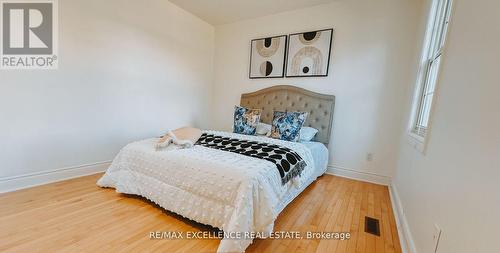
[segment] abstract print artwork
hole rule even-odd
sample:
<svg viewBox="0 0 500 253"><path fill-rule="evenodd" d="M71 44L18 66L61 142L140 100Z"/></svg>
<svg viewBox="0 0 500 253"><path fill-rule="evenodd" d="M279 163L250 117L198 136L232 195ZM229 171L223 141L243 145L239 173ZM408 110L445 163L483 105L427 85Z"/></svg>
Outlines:
<svg viewBox="0 0 500 253"><path fill-rule="evenodd" d="M251 41L251 50L250 69L249 78L278 78L284 76L285 58L286 45L287 41L287 35L272 37L257 39Z"/></svg>
<svg viewBox="0 0 500 253"><path fill-rule="evenodd" d="M314 31L289 35L287 70L286 76L289 77L318 76L328 76L329 61L332 41L333 29Z"/></svg>

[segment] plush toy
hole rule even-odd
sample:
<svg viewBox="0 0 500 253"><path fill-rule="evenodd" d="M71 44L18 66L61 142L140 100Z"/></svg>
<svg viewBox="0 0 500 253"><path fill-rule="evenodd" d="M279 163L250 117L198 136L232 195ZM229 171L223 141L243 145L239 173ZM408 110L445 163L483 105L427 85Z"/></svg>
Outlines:
<svg viewBox="0 0 500 253"><path fill-rule="evenodd" d="M159 139L155 146L157 150L160 150L167 147L172 143L182 148L191 148L197 141L201 137L202 133L200 129L191 127L181 127L183 128L176 129L168 132L163 136Z"/></svg>

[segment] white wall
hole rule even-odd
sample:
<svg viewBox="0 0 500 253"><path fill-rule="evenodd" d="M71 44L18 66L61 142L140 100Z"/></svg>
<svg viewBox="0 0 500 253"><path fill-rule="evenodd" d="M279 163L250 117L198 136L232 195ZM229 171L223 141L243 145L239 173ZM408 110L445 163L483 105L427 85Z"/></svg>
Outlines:
<svg viewBox="0 0 500 253"><path fill-rule="evenodd" d="M185 125L207 126L207 112L210 102L213 68L214 28L165 0L152 0L145 4L140 1L124 0L73 0L59 2L59 69L52 71L41 70L33 71L0 71L0 180L14 176L109 160L128 142L147 137L157 136L169 128Z"/></svg>
<svg viewBox="0 0 500 253"><path fill-rule="evenodd" d="M406 133L403 134L397 171L393 184L399 195L413 243L419 253L432 252L432 237L434 224L438 224L443 230L438 253L448 253L499 252L497 244L498 236L500 205L500 88L499 84L500 56L500 17L498 13L500 2L487 0L473 1L454 0L455 6L437 92L430 136L425 156L406 143ZM411 101L407 98L408 112Z"/></svg>
<svg viewBox="0 0 500 253"><path fill-rule="evenodd" d="M330 164L343 168L390 177L394 171L400 132L403 120L405 97L416 73L417 53L417 32L422 5L421 1L382 0L378 1L364 0L352 0L348 1L336 1L330 4L258 18L220 26L216 26L216 38L214 100L212 111L217 112L214 116L213 127L230 131L232 124L232 112L242 93L249 92L277 84L291 84L318 92L336 95L336 103L333 134L330 146ZM329 77L323 78L305 78L265 79L252 80L248 79L250 40L256 38L331 27L335 28ZM374 153L374 161L366 162L366 155L370 152Z"/></svg>

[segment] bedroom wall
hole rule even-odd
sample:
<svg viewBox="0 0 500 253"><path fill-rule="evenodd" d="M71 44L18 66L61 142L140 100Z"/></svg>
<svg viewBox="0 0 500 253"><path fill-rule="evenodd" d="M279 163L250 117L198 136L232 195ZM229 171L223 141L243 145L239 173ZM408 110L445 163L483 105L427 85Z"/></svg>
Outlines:
<svg viewBox="0 0 500 253"><path fill-rule="evenodd" d="M402 134L399 160L392 189L401 208L400 216L412 253L434 252L432 239L435 223L443 230L438 253L499 252L497 247L500 206L500 130L500 89L498 77L500 53L500 17L498 13L500 1L479 0L479 1L454 1L454 9L445 52L431 121L432 125L425 154L421 153L408 144L406 130ZM408 96L406 115L409 116L411 100Z"/></svg>
<svg viewBox="0 0 500 253"><path fill-rule="evenodd" d="M130 0L73 0L59 2L59 70L0 71L0 191L71 175L76 175L112 159L123 145L131 141L158 135L170 128L185 125L206 126L212 81L213 69L214 27L165 0L150 0L147 4Z"/></svg>
<svg viewBox="0 0 500 253"><path fill-rule="evenodd" d="M382 0L378 1L362 0L334 1L333 3L239 22L216 27L214 97L212 111L217 112L213 117L213 128L231 131L233 107L237 104L242 93L255 91L259 89L278 84L290 84L318 92L337 95L332 138L330 144L330 162L332 171L348 176L384 183L389 182L395 168L399 141L399 134L403 120L405 99L416 73L418 39L419 19L423 1ZM249 80L248 75L249 63L250 39L332 27L335 29L329 76L320 78L294 78ZM373 161L367 161L367 153L373 153Z"/></svg>

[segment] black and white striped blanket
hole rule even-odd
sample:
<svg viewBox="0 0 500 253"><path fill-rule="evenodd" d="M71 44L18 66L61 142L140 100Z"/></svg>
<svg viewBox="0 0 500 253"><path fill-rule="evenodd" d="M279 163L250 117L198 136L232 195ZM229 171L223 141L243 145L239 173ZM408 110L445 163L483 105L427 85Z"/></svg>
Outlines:
<svg viewBox="0 0 500 253"><path fill-rule="evenodd" d="M202 135L195 145L199 145L207 147L240 154L256 158L267 160L275 164L278 171L281 177L282 184L284 185L293 178L300 175L305 167L307 166L306 162L294 151L288 148L273 144L264 143L253 141L219 136L212 134L203 133Z"/></svg>

